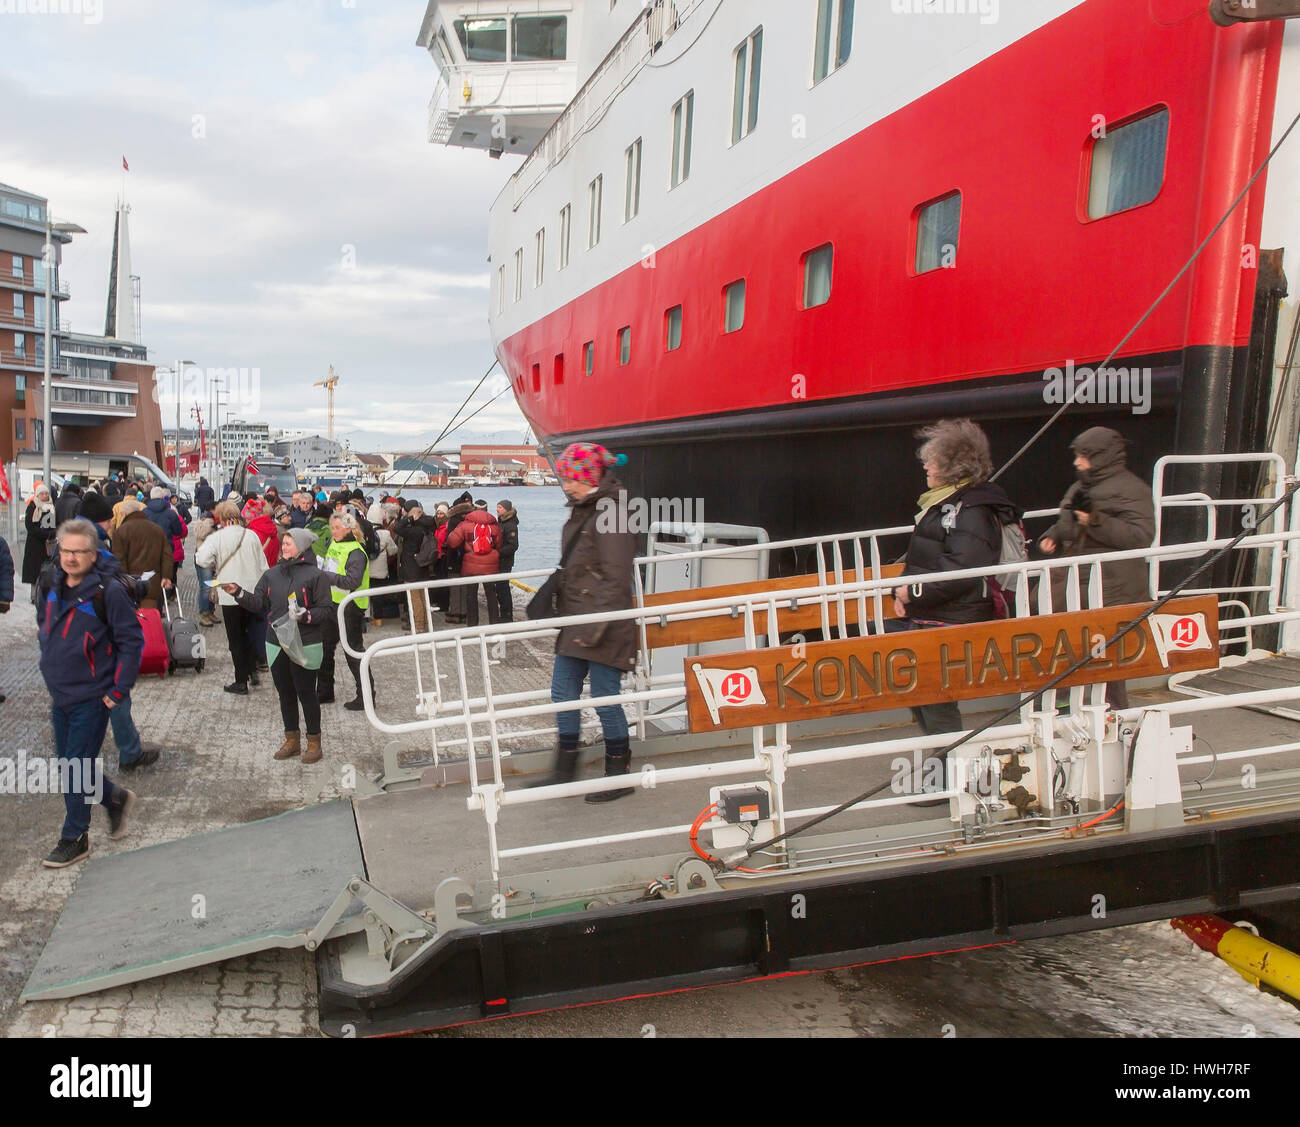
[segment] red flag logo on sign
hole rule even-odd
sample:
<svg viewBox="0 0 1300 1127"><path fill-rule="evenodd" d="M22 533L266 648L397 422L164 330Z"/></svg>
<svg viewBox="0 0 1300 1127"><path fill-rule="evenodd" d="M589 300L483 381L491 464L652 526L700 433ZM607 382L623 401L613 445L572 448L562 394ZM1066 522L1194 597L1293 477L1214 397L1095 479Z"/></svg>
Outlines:
<svg viewBox="0 0 1300 1127"><path fill-rule="evenodd" d="M695 663L692 667L714 724L720 723L720 708L725 707L742 707L767 704L760 685L757 669L752 667L738 670L706 669Z"/></svg>
<svg viewBox="0 0 1300 1127"><path fill-rule="evenodd" d="M1184 616L1156 614L1152 616L1151 621L1153 637L1163 664L1168 668L1168 654L1172 651L1182 652L1213 649L1204 614Z"/></svg>

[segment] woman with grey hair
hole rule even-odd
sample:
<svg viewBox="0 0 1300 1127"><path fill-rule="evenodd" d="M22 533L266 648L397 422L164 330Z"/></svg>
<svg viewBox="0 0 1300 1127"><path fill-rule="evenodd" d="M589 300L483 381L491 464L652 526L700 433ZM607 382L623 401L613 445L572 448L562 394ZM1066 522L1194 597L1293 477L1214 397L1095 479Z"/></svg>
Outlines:
<svg viewBox="0 0 1300 1127"><path fill-rule="evenodd" d="M1001 557L1003 525L1020 521L1023 514L1000 486L988 480L994 470L988 440L982 429L969 419L939 421L917 432L923 442L917 453L926 473L928 489L919 497L916 524L905 558L904 576L959 571L996 565ZM997 616L988 581L980 578L913 582L894 589L896 618L885 622L887 633L991 620ZM913 714L926 735L962 731L961 711L955 701L913 708Z"/></svg>

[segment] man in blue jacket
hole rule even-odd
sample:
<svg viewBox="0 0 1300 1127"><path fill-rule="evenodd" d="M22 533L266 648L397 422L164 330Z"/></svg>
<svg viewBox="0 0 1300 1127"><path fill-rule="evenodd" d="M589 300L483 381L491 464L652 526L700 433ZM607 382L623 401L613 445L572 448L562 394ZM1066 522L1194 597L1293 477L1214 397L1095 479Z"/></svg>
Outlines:
<svg viewBox="0 0 1300 1127"><path fill-rule="evenodd" d="M63 523L57 531L57 563L41 609L40 667L52 699L51 715L58 758L72 762L65 778L80 782L80 787L64 786L65 818L59 842L42 863L49 868L64 868L88 857L91 806L102 778L102 792L97 795L108 815L110 840L124 837L135 794L102 776L98 761L112 709L128 695L136 679L144 640L131 597L123 585L106 571L99 558L97 530L90 522L78 519Z"/></svg>

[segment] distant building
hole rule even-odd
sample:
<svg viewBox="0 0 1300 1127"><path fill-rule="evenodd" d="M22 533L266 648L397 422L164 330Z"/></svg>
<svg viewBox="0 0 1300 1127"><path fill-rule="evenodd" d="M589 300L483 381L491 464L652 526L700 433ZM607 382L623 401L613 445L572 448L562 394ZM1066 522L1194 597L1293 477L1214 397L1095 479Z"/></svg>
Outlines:
<svg viewBox="0 0 1300 1127"><path fill-rule="evenodd" d="M69 298L68 284L60 277L61 249L72 237L53 232L52 309L45 310L45 269L43 258L48 200L0 183L0 461L9 461L20 451L40 452L44 446L42 394L46 316L50 316L53 449L101 452L138 452L160 465L163 459L161 421L147 349L139 343L134 314L134 280L130 273L128 206L118 205L110 277L109 321L114 324L119 278L125 279L127 318L104 337L71 332L61 318L59 304Z"/></svg>
<svg viewBox="0 0 1300 1127"><path fill-rule="evenodd" d="M534 470L550 472L550 467L545 457L539 454L535 445L490 446L486 445L463 445L460 454L460 473L465 476L505 474L514 475Z"/></svg>
<svg viewBox="0 0 1300 1127"><path fill-rule="evenodd" d="M270 454L269 428L267 424L234 419L222 425L219 430L222 458L227 476L231 474L241 459L249 455L265 456Z"/></svg>
<svg viewBox="0 0 1300 1127"><path fill-rule="evenodd" d="M325 438L319 435L299 435L291 437L287 436L269 440L269 452L275 457L288 457L296 467L300 469L335 462L341 457L343 446L336 441Z"/></svg>

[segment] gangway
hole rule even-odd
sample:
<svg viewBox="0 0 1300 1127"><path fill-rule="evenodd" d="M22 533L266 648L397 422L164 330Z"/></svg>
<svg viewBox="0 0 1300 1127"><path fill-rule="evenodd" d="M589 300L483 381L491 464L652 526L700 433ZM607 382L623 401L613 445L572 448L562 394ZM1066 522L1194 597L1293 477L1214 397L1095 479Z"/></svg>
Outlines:
<svg viewBox="0 0 1300 1127"><path fill-rule="evenodd" d="M616 614L636 622L643 652L620 697L640 729L660 701L680 701L691 734L642 740L634 760L637 796L604 808L574 807L576 797L625 783L596 777L532 790L519 785L559 712L604 702L551 703L547 680L520 678L521 655L544 656L558 627L584 618L439 629L413 618L411 633L379 640L360 654L368 720L398 746L413 736L427 743L439 786L396 787L336 804L316 829L338 838L296 913L248 895L244 925L199 952L176 897L184 884L169 884L167 934L190 933L152 958L106 958L135 914L137 894L127 892L91 952L66 945L113 895L89 865L24 997L64 996L269 946L302 946L317 953L322 1029L338 1035L392 1033L618 997L1106 927L1194 912L1230 912L1294 902L1300 894L1300 729L1279 740L1276 720L1251 721L1252 709L1300 704L1300 684L1187 700L1164 687L1172 675L1200 676L1251 635L1300 620L1286 583L1300 530L1280 477L1271 496L1250 503L1272 515L1239 539L1210 526L1206 538L1137 551L1021 564L1014 620L908 635L917 651L980 639L964 718L984 731L954 751L937 810L914 807L913 769L950 738L917 736L899 706L910 700L897 684L857 709L837 700L833 659L852 671L866 699L878 652L882 679L892 667L879 629L891 611L890 541L906 528L842 534L813 542L816 573L674 593ZM1190 595L1166 609L1198 630L1158 634L1150 620L1109 651L1094 644L1145 609L1101 607L1101 561L1143 558L1153 569L1234 543L1268 581ZM752 669L761 680L777 663L807 660L779 714L709 697L707 672ZM728 653L701 653L676 673L651 669L655 649L705 640L734 643ZM1136 673L1149 690L1118 715L1104 705L1104 680ZM411 685L411 705L378 714L368 688L370 670L384 683ZM1057 689L1041 689L1062 645L1089 662ZM770 843L878 782L877 790L814 831ZM197 864L202 838L171 843L170 865ZM295 867L255 870L288 900ZM1065 607L1053 606L1050 576L1065 571ZM1231 503L1179 496L1161 503L1215 508ZM110 857L124 875L148 850ZM723 813L738 801L759 811L746 822ZM986 730L1002 698L1018 703ZM1045 662L1038 672L1029 660L1036 636ZM1249 767L1256 785L1244 788L1236 768ZM944 574L986 576L1006 566ZM262 834L261 822L225 834ZM803 677L822 677L819 695Z"/></svg>

